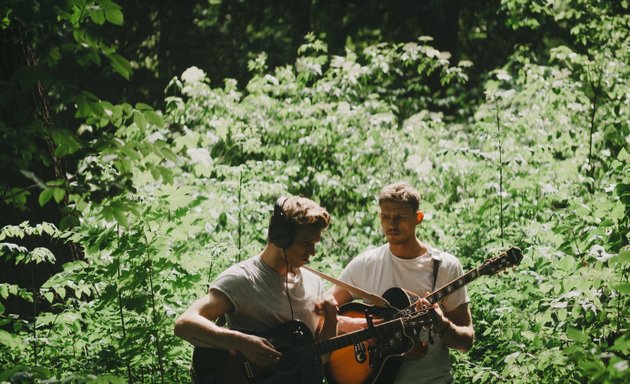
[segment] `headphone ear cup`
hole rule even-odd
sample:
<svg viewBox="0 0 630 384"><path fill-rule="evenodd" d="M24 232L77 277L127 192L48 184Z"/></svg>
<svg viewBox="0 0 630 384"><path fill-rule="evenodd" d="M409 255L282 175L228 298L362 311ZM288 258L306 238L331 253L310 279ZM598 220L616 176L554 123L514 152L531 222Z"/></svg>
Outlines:
<svg viewBox="0 0 630 384"><path fill-rule="evenodd" d="M286 227L286 224L278 224L270 228L270 232L269 237L270 241L277 246L284 249L288 248L292 244L292 239Z"/></svg>
<svg viewBox="0 0 630 384"><path fill-rule="evenodd" d="M293 241L295 233L294 228L291 224L286 216L282 207L287 198L285 198L281 203L279 198L274 205L274 212L271 218L268 235L269 241L281 248L285 249L289 247Z"/></svg>

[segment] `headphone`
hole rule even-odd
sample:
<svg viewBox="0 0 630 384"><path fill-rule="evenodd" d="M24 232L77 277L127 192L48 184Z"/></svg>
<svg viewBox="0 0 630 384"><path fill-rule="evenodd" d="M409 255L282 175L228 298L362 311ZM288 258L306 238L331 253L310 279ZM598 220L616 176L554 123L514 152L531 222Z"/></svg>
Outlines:
<svg viewBox="0 0 630 384"><path fill-rule="evenodd" d="M270 242L283 249L287 248L293 243L297 228L295 224L285 214L283 207L289 197L281 197L274 203L274 211L271 217L268 233L268 237Z"/></svg>

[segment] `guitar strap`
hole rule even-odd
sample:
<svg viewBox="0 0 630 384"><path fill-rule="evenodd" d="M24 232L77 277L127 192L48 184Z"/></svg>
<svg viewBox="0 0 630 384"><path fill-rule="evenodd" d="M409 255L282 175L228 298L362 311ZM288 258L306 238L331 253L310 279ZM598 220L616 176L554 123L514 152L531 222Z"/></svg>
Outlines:
<svg viewBox="0 0 630 384"><path fill-rule="evenodd" d="M441 261L441 259L437 256L433 256L433 285L432 292L436 291L435 290L437 279L439 269Z"/></svg>
<svg viewBox="0 0 630 384"><path fill-rule="evenodd" d="M332 277L314 269L310 268L306 266L301 266L301 268L305 269L334 284L345 289L354 294L364 299L371 301L375 305L379 307L388 308L392 308L391 304L387 300L382 297L364 290L355 286Z"/></svg>

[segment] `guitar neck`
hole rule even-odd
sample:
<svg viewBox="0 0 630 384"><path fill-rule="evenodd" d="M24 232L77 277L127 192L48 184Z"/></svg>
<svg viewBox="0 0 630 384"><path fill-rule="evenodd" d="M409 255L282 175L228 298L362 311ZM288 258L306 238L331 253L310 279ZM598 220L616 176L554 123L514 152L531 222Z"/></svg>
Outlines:
<svg viewBox="0 0 630 384"><path fill-rule="evenodd" d="M404 322L400 319L395 319L374 326L373 328L369 328L339 336L334 337L330 339L316 342L302 347L302 351L305 355L313 357L322 355L333 351L339 349L353 345L369 339L390 335L398 331L404 331Z"/></svg>
<svg viewBox="0 0 630 384"><path fill-rule="evenodd" d="M474 268L476 269L471 270L463 275L442 287L430 294L425 298L432 304L433 304L444 298L446 296L456 290L466 285L474 280L480 276L479 268Z"/></svg>

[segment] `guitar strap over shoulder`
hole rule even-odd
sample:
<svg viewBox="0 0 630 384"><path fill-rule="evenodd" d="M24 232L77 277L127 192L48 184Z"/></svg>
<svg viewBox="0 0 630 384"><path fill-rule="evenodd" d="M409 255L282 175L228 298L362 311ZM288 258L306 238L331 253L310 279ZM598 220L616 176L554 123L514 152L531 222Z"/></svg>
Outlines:
<svg viewBox="0 0 630 384"><path fill-rule="evenodd" d="M433 286L432 291L436 291L435 290L437 279L438 273L441 261L441 257L440 259L438 256L434 256L432 257L433 261Z"/></svg>

